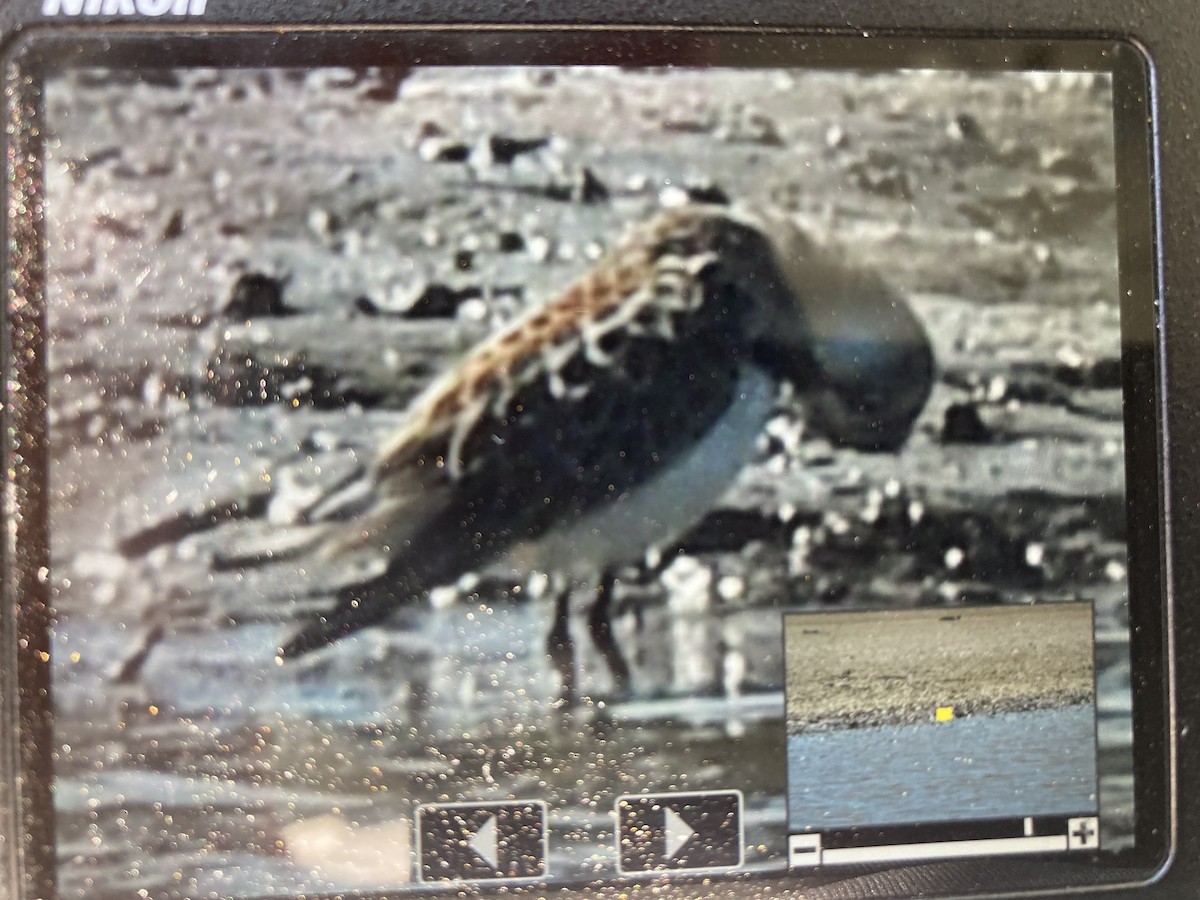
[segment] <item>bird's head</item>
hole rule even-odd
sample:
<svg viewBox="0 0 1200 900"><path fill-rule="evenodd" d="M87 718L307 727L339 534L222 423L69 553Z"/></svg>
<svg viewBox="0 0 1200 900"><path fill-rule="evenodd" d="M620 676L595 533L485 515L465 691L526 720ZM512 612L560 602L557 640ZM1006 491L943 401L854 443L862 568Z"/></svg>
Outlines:
<svg viewBox="0 0 1200 900"><path fill-rule="evenodd" d="M747 313L745 328L760 361L796 387L809 409L809 425L837 445L864 450L893 450L904 443L929 396L936 372L928 335L902 295L884 281L877 272L854 265L817 242L789 220L731 215L723 239L728 246L715 248L722 256L738 261L739 279L757 282L747 294L759 299Z"/></svg>

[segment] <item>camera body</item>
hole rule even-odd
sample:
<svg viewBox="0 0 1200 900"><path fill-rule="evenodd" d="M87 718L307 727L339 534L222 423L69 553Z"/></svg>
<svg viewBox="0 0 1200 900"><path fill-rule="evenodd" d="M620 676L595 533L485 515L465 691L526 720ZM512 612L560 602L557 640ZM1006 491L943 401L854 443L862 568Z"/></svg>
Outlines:
<svg viewBox="0 0 1200 900"><path fill-rule="evenodd" d="M1200 873L1199 759L1189 736L1200 680L1185 648L1200 619L1186 598L1195 585L1198 344L1194 103L1200 18L1169 3L811 3L517 6L179 0L11 0L0 5L7 121L3 605L0 634L0 897L432 892L461 887L613 897L645 879L670 896L949 895L1118 890L1129 896L1188 896ZM972 770L952 768L990 744L1006 747L997 771L1020 785L967 800ZM604 424L633 411L610 457L651 457L661 476L632 473L593 449L617 440ZM551 478L565 453L569 488L529 491ZM959 746L944 737L958 727L996 727ZM582 618L579 585L599 585Z"/></svg>

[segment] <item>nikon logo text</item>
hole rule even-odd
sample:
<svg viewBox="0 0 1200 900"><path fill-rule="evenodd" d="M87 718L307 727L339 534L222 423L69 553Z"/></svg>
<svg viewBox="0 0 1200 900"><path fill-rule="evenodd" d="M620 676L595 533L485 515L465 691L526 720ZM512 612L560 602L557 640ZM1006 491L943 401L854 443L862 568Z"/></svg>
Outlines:
<svg viewBox="0 0 1200 900"><path fill-rule="evenodd" d="M136 15L154 17L167 15L178 16L203 16L208 0L43 0L41 13L45 16L99 16Z"/></svg>

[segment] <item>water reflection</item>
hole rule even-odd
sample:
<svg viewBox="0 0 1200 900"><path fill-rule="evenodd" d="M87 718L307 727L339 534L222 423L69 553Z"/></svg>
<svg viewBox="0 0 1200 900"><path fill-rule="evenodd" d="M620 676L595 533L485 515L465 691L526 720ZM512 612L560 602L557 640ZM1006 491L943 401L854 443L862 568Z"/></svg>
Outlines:
<svg viewBox="0 0 1200 900"><path fill-rule="evenodd" d="M142 683L119 697L107 695L104 669L128 636L93 621L55 633L57 702L72 714L59 716L58 791L65 896L98 896L96 885L120 886L112 896L143 888L155 896L347 890L402 885L411 873L411 822L417 806L427 803L538 799L549 805L551 879L573 883L615 873L612 808L617 796L628 793L736 789L745 793L749 868L782 867L786 784L777 610L737 610L686 619L665 606L627 614L618 623L630 652L638 699L613 704L597 699L574 710L557 703L557 676L544 651L546 609L528 602L425 610L409 629L368 631L312 661L278 666L272 653L285 629L268 625L168 636L147 659ZM579 640L581 687L601 697L608 677L603 662L586 640ZM766 652L741 658L743 646L767 647Z"/></svg>
<svg viewBox="0 0 1200 900"><path fill-rule="evenodd" d="M1097 803L1094 709L1086 704L1056 708L962 718L951 722L882 726L793 735L787 740L792 777L789 790L790 826L796 830L867 825L1095 814Z"/></svg>

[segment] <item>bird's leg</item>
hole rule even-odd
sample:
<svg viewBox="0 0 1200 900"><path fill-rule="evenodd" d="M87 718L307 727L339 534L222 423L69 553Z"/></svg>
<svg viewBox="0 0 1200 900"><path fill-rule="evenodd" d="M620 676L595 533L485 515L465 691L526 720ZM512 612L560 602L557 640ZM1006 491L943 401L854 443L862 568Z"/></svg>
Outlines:
<svg viewBox="0 0 1200 900"><path fill-rule="evenodd" d="M561 701L568 706L573 706L577 699L575 676L575 647L570 632L570 612L571 584L565 582L552 583L555 594L555 620L547 639L547 653L552 663L559 673L561 689Z"/></svg>
<svg viewBox="0 0 1200 900"><path fill-rule="evenodd" d="M614 635L611 620L612 605L617 581L615 573L610 570L603 573L596 593L596 598L589 612L589 628L594 644L603 657L612 676L616 695L621 698L630 694L631 676L628 664L620 650Z"/></svg>

